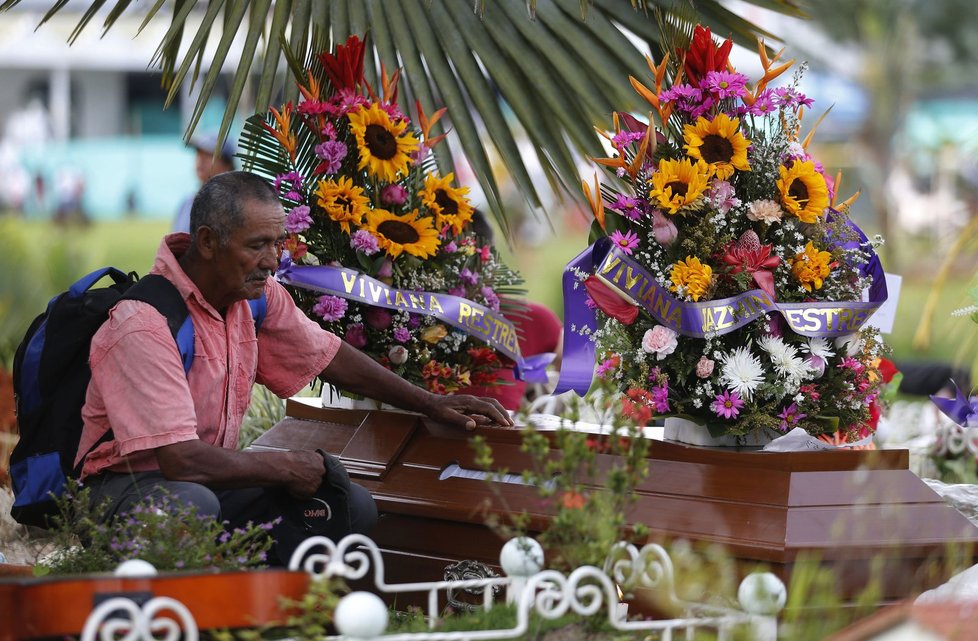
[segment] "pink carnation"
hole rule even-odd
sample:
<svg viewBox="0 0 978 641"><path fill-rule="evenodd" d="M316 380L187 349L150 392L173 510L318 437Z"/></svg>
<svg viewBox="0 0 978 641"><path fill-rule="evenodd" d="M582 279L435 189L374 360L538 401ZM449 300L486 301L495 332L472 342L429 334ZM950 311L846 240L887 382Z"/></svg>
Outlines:
<svg viewBox="0 0 978 641"><path fill-rule="evenodd" d="M678 345L678 334L674 331L662 325L656 325L653 329L647 330L642 339L642 348L645 352L656 355L657 360L661 360L666 356L673 353Z"/></svg>

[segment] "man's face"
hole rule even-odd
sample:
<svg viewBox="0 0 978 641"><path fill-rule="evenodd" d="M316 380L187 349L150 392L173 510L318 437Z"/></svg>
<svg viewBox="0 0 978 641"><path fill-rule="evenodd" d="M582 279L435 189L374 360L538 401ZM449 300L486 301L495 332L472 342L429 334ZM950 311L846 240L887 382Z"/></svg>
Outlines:
<svg viewBox="0 0 978 641"><path fill-rule="evenodd" d="M219 249L214 258L214 268L228 304L236 300L260 298L266 280L277 268L278 246L285 237L285 214L279 202L264 202L246 199L243 203L243 224L230 234L227 246Z"/></svg>

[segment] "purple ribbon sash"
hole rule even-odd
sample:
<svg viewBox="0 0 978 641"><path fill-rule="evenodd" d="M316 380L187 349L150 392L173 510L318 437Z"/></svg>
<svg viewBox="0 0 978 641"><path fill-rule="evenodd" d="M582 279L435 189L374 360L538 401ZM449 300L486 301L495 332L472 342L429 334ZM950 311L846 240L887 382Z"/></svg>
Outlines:
<svg viewBox="0 0 978 641"><path fill-rule="evenodd" d="M871 252L869 259L860 269L863 275L872 278L867 301L791 303L777 303L759 288L732 297L695 303L679 300L644 268L605 238L601 238L569 263L563 275L565 324L564 339L565 354L556 393L572 390L583 396L591 385L595 363L593 333L597 328L596 311L587 307L587 294L580 277L593 274L625 298L646 311L659 323L682 335L697 338L730 333L773 312L780 313L794 333L811 337L838 337L858 331L887 298L885 276L878 256ZM849 220L848 224L861 240L835 244L847 248L854 248L868 241L860 229Z"/></svg>
<svg viewBox="0 0 978 641"><path fill-rule="evenodd" d="M530 382L547 382L546 367L555 357L553 353L535 355L525 358L521 356L516 327L500 313L469 300L448 294L405 290L394 288L357 271L341 267L295 265L288 257L284 257L275 276L279 282L352 300L372 306L432 316L482 341L514 361L516 378Z"/></svg>

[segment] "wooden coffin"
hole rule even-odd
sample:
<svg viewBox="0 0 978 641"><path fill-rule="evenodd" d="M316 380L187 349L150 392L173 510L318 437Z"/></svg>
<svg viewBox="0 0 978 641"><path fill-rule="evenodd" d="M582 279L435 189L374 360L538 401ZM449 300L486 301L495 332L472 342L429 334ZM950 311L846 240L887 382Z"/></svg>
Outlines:
<svg viewBox="0 0 978 641"><path fill-rule="evenodd" d="M808 555L838 571L840 595L853 597L868 583L875 558L882 589L881 602L894 601L943 582L950 575L945 562L951 558L974 560L973 544L978 541L978 528L945 502L909 470L907 450L862 451L844 450L779 453L689 446L666 441L652 441L649 473L629 521L645 523L656 541L683 539L705 544L720 544L741 563L744 573L762 564L788 582L797 562ZM257 440L253 447L261 449L323 449L341 457L354 480L372 491L382 515L373 537L385 551L389 581L440 580L445 566L465 558L496 565L502 541L484 524L486 512L502 514L501 503L485 481L453 475L453 471L477 469L467 432L415 415L390 412L322 409L317 399L288 401L286 418ZM528 458L519 451L520 435L517 430L479 429L491 444L497 464L517 473L528 466ZM512 510L528 509L539 528L549 518L533 488L515 484L501 484L502 497Z"/></svg>

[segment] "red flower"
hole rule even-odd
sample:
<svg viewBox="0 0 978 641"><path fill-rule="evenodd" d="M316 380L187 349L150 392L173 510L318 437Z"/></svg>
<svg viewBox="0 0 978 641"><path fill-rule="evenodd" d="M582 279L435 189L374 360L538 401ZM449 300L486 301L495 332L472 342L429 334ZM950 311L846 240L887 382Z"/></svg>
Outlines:
<svg viewBox="0 0 978 641"><path fill-rule="evenodd" d="M738 240L730 243L725 249L725 253L721 260L731 267L730 273L735 274L745 272L752 276L753 282L773 299L775 298L774 280L771 271L780 264L780 257L771 255L772 245L761 245L755 232L747 231Z"/></svg>
<svg viewBox="0 0 978 641"><path fill-rule="evenodd" d="M710 71L722 71L727 68L729 54L733 44L730 38L726 40L717 48L710 29L697 25L694 30L693 36L688 49L685 53L684 66L685 74L693 85L698 86L702 78ZM683 56L681 49L678 54L682 60Z"/></svg>
<svg viewBox="0 0 978 641"><path fill-rule="evenodd" d="M598 308L608 316L614 318L620 322L627 325L634 323L638 315L639 311L637 306L625 300L613 290L592 274L584 282L585 287Z"/></svg>
<svg viewBox="0 0 978 641"><path fill-rule="evenodd" d="M561 502L563 507L567 509L582 509L586 502L585 496L577 492L565 492L562 496Z"/></svg>
<svg viewBox="0 0 978 641"><path fill-rule="evenodd" d="M344 45L337 45L335 55L325 52L319 55L319 59L334 87L338 91L344 89L356 90L358 84L363 80L364 44L357 36L351 35Z"/></svg>
<svg viewBox="0 0 978 641"><path fill-rule="evenodd" d="M885 358L880 358L878 369L882 378L885 383L889 383L898 372L898 370L893 362Z"/></svg>

